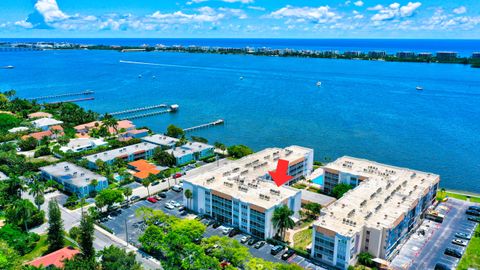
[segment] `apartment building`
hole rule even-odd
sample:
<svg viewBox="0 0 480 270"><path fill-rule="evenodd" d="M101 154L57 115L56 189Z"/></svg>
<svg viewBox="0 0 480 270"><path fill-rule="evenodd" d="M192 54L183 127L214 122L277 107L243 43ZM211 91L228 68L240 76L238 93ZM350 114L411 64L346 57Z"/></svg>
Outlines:
<svg viewBox="0 0 480 270"><path fill-rule="evenodd" d="M112 164L115 159L122 159L126 161L126 162L130 162L141 159L148 159L152 157L155 149L160 146L153 144L145 142L136 144L131 145L121 148L111 150L87 156L84 158L88 161L88 165L90 168L97 169L96 161L100 160L108 164Z"/></svg>
<svg viewBox="0 0 480 270"><path fill-rule="evenodd" d="M68 162L63 162L51 165L40 168L41 174L43 178L48 180L50 179L54 180L63 186L66 191L77 194L80 197L85 197L89 195L93 190L99 191L108 187L108 180L104 177L91 171L84 168ZM97 180L97 184L92 186L92 180Z"/></svg>
<svg viewBox="0 0 480 270"><path fill-rule="evenodd" d="M225 160L209 164L188 172L186 176L182 177L184 190L192 190L193 198L187 199L184 195L184 204L194 211L202 214L206 214L223 223L237 228L260 238L271 238L276 234L276 230L272 224L271 220L274 210L281 205L286 205L294 211L294 218L299 218L299 212L301 205L301 192L285 185L278 187L270 178L268 171L275 170L278 159L288 160L290 164L289 170L296 179L309 174L313 166L313 150L297 146L291 146L284 149L278 148L269 148L235 161Z"/></svg>
<svg viewBox="0 0 480 270"><path fill-rule="evenodd" d="M434 174L386 165L367 160L348 157L343 157L325 166L325 184L332 185L336 183L349 183L357 187L348 192L340 199L322 210L319 219L314 223L313 240L311 255L315 260L340 269L345 269L356 263L358 254L362 252L369 252L375 257L388 260L395 255L398 247L418 225L425 211L434 201L440 177Z"/></svg>

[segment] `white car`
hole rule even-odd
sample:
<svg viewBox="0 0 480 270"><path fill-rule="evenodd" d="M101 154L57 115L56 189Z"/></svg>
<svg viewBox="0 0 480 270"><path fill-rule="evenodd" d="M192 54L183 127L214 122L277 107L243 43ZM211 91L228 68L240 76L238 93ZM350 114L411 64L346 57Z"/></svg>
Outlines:
<svg viewBox="0 0 480 270"><path fill-rule="evenodd" d="M165 206L165 208L172 210L176 208L171 204L169 203L166 203Z"/></svg>
<svg viewBox="0 0 480 270"><path fill-rule="evenodd" d="M181 204L173 200L170 200L168 203L175 207L180 207L181 205Z"/></svg>
<svg viewBox="0 0 480 270"><path fill-rule="evenodd" d="M457 245L465 247L466 245L467 247L468 242L465 240L458 239L454 239L453 241L452 239L452 243Z"/></svg>
<svg viewBox="0 0 480 270"><path fill-rule="evenodd" d="M227 228L224 228L222 233L225 235L229 234L230 232L233 228L225 227Z"/></svg>

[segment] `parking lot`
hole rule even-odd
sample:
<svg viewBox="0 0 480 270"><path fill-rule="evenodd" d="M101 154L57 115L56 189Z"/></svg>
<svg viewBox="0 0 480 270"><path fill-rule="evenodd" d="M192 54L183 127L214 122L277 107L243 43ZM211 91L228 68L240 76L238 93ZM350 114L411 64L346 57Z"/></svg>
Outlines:
<svg viewBox="0 0 480 270"><path fill-rule="evenodd" d="M128 231L128 243L129 243L138 247L140 246L138 239L143 233L146 227L141 218L136 218L135 211L140 207L145 206L154 209L158 209L168 214L183 218L195 218L196 216L192 214L185 216L181 216L181 212L176 208L172 210L165 208L165 204L171 200L174 200L182 204L183 195L182 192L177 192L170 190L166 192L167 197L155 203L151 203L145 200L141 200L130 205L130 208L121 209L121 212L115 216L111 215L108 221L102 222L105 226L112 230L115 235L120 238L126 240L126 227ZM253 245L248 245L246 242L244 245L249 248L250 253L255 257L258 257L268 261L279 263L287 263L280 258L285 251L285 249L274 256L270 253L273 246L267 243L262 247L258 249L254 248ZM300 256L294 255L287 260L289 263L295 263L301 266L305 269L320 270L324 270L324 268L317 266ZM226 236L222 233L223 225L215 229L211 226L208 226L204 236L208 237L216 235L221 236ZM239 234L233 237L238 241L242 238L243 234ZM207 223L206 219L201 222Z"/></svg>
<svg viewBox="0 0 480 270"><path fill-rule="evenodd" d="M426 219L417 230L403 246L398 254L393 260L391 264L393 269L434 269L436 263L442 263L454 270L460 260L444 254L445 249L451 247L459 250L464 254L465 248L458 245L452 244L452 240L456 238L454 234L460 232L472 235L477 224L472 221L468 221L467 216L465 213L466 209L473 204L471 203L450 198L448 201L439 205L436 210L445 216L443 223L437 223Z"/></svg>

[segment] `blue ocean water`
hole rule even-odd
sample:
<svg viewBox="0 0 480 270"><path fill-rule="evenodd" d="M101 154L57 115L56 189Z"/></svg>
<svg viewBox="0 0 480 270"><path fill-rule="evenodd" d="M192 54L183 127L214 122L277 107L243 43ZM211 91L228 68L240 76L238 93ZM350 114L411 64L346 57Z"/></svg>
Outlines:
<svg viewBox="0 0 480 270"><path fill-rule="evenodd" d="M180 112L135 120L138 126L146 125L161 133L171 123L185 128L221 118L226 120L225 125L198 131L194 135L206 137L212 142L220 141L228 145L241 143L258 150L266 147L296 144L314 148L317 160L349 155L441 174L443 187L480 192L480 70L463 65L407 63L394 63L371 61L262 57L235 55L168 53L121 53L113 51L76 51L0 52L0 66L15 65L16 69L0 70L0 90L15 89L21 97L29 97L89 89L95 90L95 100L78 104L102 113L161 103L180 104ZM154 63L159 65L122 64L120 60ZM417 85L423 86L425 91L414 90ZM323 82L321 87L316 86L317 81Z"/></svg>

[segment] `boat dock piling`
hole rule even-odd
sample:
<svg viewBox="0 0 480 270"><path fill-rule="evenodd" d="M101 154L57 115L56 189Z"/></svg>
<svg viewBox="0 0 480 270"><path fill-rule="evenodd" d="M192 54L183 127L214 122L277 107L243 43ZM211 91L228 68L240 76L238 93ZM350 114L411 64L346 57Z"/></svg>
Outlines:
<svg viewBox="0 0 480 270"><path fill-rule="evenodd" d="M158 105L148 106L139 108L129 109L127 110L110 113L111 116L126 114L143 111L155 109L162 108L170 107L166 104L160 104Z"/></svg>
<svg viewBox="0 0 480 270"><path fill-rule="evenodd" d="M92 97L87 97L89 98L82 98L70 100L60 101L52 102L48 102L45 104L53 104L70 103L76 102L87 101L93 100L96 98Z"/></svg>
<svg viewBox="0 0 480 270"><path fill-rule="evenodd" d="M212 127L218 125L224 124L224 120L222 119L220 119L218 120L204 124L188 128L184 129L184 132L188 132L204 128Z"/></svg>
<svg viewBox="0 0 480 270"><path fill-rule="evenodd" d="M72 96L87 95L95 94L94 93L94 91L90 90L85 90L87 91L78 92L74 92L62 94L45 96L31 98L27 98L27 100L39 100L56 98ZM69 102L67 101L61 101L64 102ZM56 102L59 103L61 102Z"/></svg>

